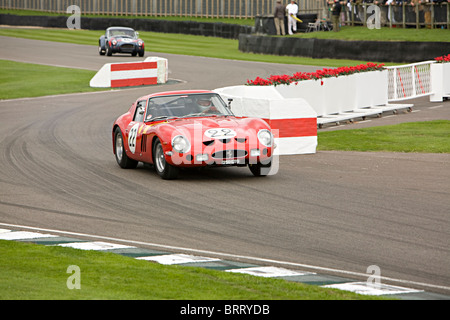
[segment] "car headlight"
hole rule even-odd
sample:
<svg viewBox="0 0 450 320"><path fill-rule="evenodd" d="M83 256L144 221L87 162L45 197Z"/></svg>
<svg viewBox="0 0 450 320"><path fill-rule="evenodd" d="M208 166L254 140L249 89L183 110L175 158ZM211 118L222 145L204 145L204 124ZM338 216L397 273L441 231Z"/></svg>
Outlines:
<svg viewBox="0 0 450 320"><path fill-rule="evenodd" d="M112 41L112 45L114 45L114 47L117 43L117 42L114 38Z"/></svg>
<svg viewBox="0 0 450 320"><path fill-rule="evenodd" d="M185 153L189 151L190 149L190 144L188 140L188 139L181 135L177 135L179 136L175 136L172 140L172 147L175 152L181 153Z"/></svg>
<svg viewBox="0 0 450 320"><path fill-rule="evenodd" d="M143 44L143 42L142 41L138 41L138 46L142 46Z"/></svg>
<svg viewBox="0 0 450 320"><path fill-rule="evenodd" d="M269 130L265 129L259 131L257 136L258 136L259 141L265 146L269 147L272 146L273 138L272 134Z"/></svg>

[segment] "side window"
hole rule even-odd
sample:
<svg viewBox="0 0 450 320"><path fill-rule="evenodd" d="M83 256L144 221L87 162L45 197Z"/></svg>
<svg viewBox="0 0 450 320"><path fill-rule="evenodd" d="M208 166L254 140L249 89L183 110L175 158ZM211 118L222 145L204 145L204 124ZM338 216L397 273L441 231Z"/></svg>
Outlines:
<svg viewBox="0 0 450 320"><path fill-rule="evenodd" d="M136 113L135 111L134 120L136 122L143 122L144 118L146 103L146 101L144 100L137 102Z"/></svg>

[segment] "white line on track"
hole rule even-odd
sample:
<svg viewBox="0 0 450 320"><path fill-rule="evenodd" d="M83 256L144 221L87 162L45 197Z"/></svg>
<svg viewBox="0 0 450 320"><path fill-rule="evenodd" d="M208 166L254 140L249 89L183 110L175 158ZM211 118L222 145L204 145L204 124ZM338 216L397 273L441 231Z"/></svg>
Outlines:
<svg viewBox="0 0 450 320"><path fill-rule="evenodd" d="M0 225L13 228L27 229L32 230L46 232L63 234L73 236L87 237L125 243L129 244L142 245L170 250L174 250L185 251L202 254L207 254L229 258L253 260L253 261L274 264L305 268L326 272L338 273L347 275L367 278L369 275L365 273L360 273L337 269L323 267L297 263L282 261L278 261L269 259L247 256L238 255L226 253L180 247L166 245L139 241L121 239L117 238L102 236L80 233L58 230L33 227L3 223L0 222ZM388 281L406 284L414 286L414 285L431 288L446 290L450 291L450 287L430 284L406 280L397 279L386 277L380 277L380 279Z"/></svg>

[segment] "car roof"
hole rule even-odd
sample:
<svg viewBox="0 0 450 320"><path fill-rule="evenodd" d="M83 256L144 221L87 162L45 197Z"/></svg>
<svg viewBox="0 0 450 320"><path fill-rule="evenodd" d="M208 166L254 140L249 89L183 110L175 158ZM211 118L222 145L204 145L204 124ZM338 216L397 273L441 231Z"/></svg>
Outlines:
<svg viewBox="0 0 450 320"><path fill-rule="evenodd" d="M148 99L148 98L164 96L178 95L191 94L211 93L216 93L210 90L180 90L178 91L171 91L161 92L155 93L140 97L138 100Z"/></svg>

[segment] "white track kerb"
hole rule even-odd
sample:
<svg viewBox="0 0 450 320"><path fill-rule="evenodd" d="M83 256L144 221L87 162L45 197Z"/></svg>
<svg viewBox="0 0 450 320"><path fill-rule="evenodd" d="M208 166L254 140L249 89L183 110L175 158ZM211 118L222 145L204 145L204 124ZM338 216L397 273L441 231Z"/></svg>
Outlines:
<svg viewBox="0 0 450 320"><path fill-rule="evenodd" d="M90 81L90 87L109 88L149 85L162 84L166 83L168 79L168 59L157 57L149 57L144 60L145 61L137 62L109 63L104 65Z"/></svg>

